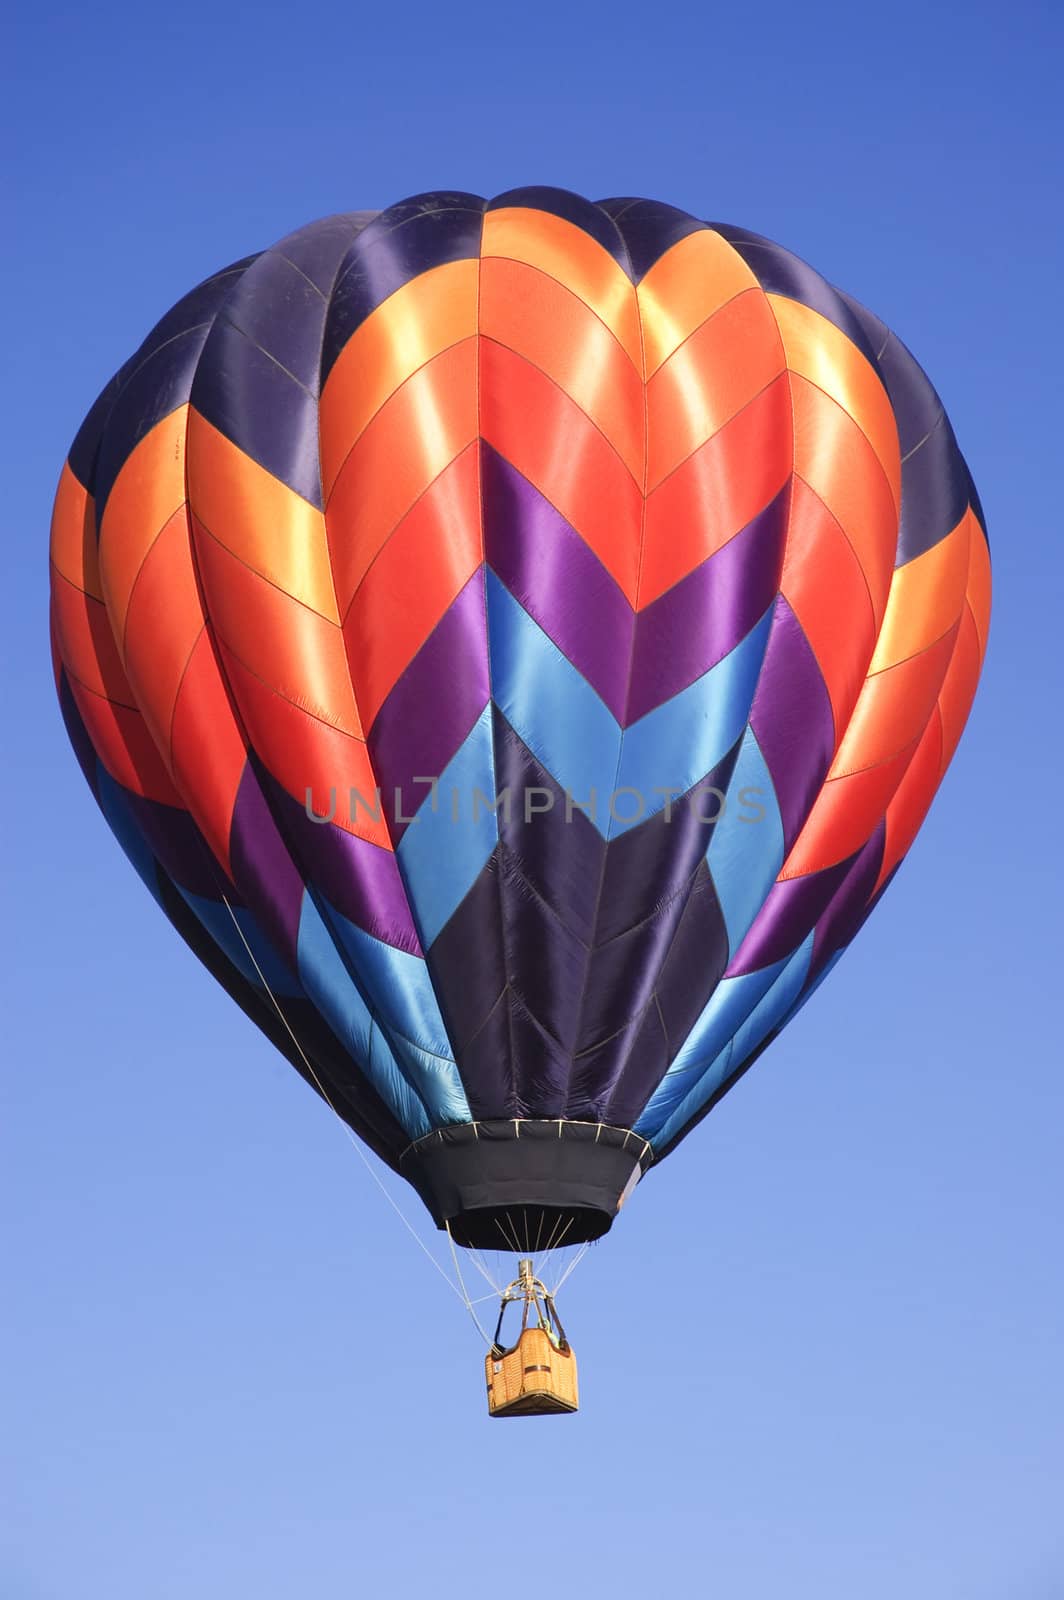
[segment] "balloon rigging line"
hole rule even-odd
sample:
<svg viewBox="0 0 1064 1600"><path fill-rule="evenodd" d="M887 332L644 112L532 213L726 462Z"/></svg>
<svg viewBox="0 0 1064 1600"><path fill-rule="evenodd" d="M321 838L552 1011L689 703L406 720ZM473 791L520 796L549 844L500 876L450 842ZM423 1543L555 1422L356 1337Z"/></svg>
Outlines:
<svg viewBox="0 0 1064 1600"><path fill-rule="evenodd" d="M567 1266L554 1288L553 1293L557 1295L568 1278L583 1259L590 1246L591 1241L585 1241L578 1252Z"/></svg>
<svg viewBox="0 0 1064 1600"><path fill-rule="evenodd" d="M449 1220L445 1218L445 1225L453 1263L463 1299L474 1323L486 1344L492 1344L475 1313L474 1304L467 1291L458 1258L455 1242L450 1227Z"/></svg>
<svg viewBox="0 0 1064 1600"><path fill-rule="evenodd" d="M269 997L321 1096L337 1118L366 1169L417 1244L450 1289L465 1305L485 1342L491 1344L475 1313L459 1271L458 1275L461 1289L455 1285L409 1221L371 1164L353 1131L341 1117L291 1026L270 986L235 914L227 896L223 890L222 898L240 938ZM452 1239L451 1247L457 1271L458 1266Z"/></svg>

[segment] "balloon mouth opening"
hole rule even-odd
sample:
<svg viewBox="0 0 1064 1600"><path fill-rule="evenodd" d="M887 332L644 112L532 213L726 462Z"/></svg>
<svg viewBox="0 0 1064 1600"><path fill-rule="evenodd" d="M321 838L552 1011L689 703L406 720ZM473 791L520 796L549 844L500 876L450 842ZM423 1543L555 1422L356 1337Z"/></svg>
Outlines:
<svg viewBox="0 0 1064 1600"><path fill-rule="evenodd" d="M575 1207L523 1205L469 1209L446 1220L456 1245L480 1250L511 1251L516 1254L535 1256L542 1252L597 1240L609 1232L614 1217L594 1207Z"/></svg>
<svg viewBox="0 0 1064 1600"><path fill-rule="evenodd" d="M448 1227L456 1243L473 1249L511 1250L519 1255L598 1239L607 1232L626 1197L654 1157L649 1143L630 1129L573 1120L528 1118L457 1124L435 1131L410 1146L400 1159L399 1170L417 1190L440 1228Z"/></svg>

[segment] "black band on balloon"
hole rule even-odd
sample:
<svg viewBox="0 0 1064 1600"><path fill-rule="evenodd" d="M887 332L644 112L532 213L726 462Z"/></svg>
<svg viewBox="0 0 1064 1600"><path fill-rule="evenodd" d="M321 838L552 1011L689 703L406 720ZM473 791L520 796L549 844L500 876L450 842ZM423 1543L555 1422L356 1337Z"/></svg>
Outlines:
<svg viewBox="0 0 1064 1600"><path fill-rule="evenodd" d="M650 1144L632 1131L593 1123L559 1120L515 1119L449 1126L410 1145L400 1159L399 1170L418 1191L440 1228L448 1225L455 1242L463 1246L535 1254L552 1246L589 1242L607 1233L630 1186L654 1159Z"/></svg>

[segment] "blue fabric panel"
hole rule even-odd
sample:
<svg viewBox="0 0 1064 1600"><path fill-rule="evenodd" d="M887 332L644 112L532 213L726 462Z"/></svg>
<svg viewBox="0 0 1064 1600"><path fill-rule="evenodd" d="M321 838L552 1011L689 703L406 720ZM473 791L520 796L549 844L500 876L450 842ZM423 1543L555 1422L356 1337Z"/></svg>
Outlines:
<svg viewBox="0 0 1064 1600"><path fill-rule="evenodd" d="M489 703L440 777L435 795L426 788L425 797L404 833L396 854L423 946L427 950L474 883L498 842L498 820L491 807L495 797L491 707ZM478 792L487 803L475 803Z"/></svg>
<svg viewBox="0 0 1064 1600"><path fill-rule="evenodd" d="M489 569L487 573L487 600L493 700L527 748L554 779L577 803L589 801L592 790L598 790L595 823L604 834L603 816L620 762L621 727L594 689Z"/></svg>
<svg viewBox="0 0 1064 1600"><path fill-rule="evenodd" d="M782 867L784 855L784 830L772 780L753 731L747 728L728 790L726 810L715 825L706 858L727 927L730 953L734 956ZM759 807L764 815L757 817L755 807ZM745 790L747 803L741 800Z"/></svg>
<svg viewBox="0 0 1064 1600"><path fill-rule="evenodd" d="M811 960L814 934L810 933L807 938L777 973L771 987L753 1006L745 1019L737 1026L724 1057L716 1058L652 1138L663 1145L676 1136L688 1122L693 1119L732 1073L736 1071L772 1030L781 1025L800 992ZM762 978L762 973L745 975L750 978Z"/></svg>
<svg viewBox="0 0 1064 1600"><path fill-rule="evenodd" d="M310 894L304 894L298 936L298 953L301 979L307 995L397 1120L413 1139L432 1130L433 1122L425 1105L400 1068L392 1052L375 1027L366 1002L354 982Z"/></svg>
<svg viewBox="0 0 1064 1600"><path fill-rule="evenodd" d="M674 799L707 777L739 739L748 718L770 630L772 607L730 653L685 689L625 730L616 785L610 788L635 790L645 800L645 812L628 820L609 819L609 837L614 837L665 808L667 795L654 792L656 788L672 789ZM634 807L634 797L628 795L617 801L616 809L622 812L625 800Z"/></svg>
<svg viewBox="0 0 1064 1600"><path fill-rule="evenodd" d="M334 942L339 943L354 982L373 1008L376 1025L400 1069L416 1087L436 1125L472 1120L471 1114L424 958L384 943L356 926L326 903L320 907Z"/></svg>
<svg viewBox="0 0 1064 1600"><path fill-rule="evenodd" d="M176 884L179 893L215 943L254 988L263 992L263 980L277 998L302 996L303 989L261 930L251 912L244 907L234 907L232 914L224 904L189 892ZM239 924L239 932L233 921L234 916ZM255 960L248 954L249 946ZM256 969L256 961L263 976Z"/></svg>
<svg viewBox="0 0 1064 1600"><path fill-rule="evenodd" d="M771 989L786 967L786 960L751 974L722 979L642 1115L636 1129L646 1137L654 1138L701 1081L707 1067L716 1063L738 1030Z"/></svg>

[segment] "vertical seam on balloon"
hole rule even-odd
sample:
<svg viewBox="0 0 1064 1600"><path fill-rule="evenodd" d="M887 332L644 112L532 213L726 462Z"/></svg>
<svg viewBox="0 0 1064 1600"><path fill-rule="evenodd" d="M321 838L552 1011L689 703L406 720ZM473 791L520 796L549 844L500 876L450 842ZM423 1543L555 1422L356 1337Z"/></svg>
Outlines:
<svg viewBox="0 0 1064 1600"><path fill-rule="evenodd" d="M834 706L831 702L830 695L828 698L832 716L834 736L834 746L832 756L833 762L836 757L859 704L869 679L867 668L874 656L878 641L882 631L882 620L876 629L874 638L872 644L872 653L866 666L860 689L850 709L849 715L846 720L845 726L840 729L837 725ZM811 816L821 795L824 791L823 783L815 796L812 805L796 835L781 865L780 870L777 876L777 883L785 881L789 882L796 881L793 877L789 879L785 877L788 862L793 856L795 850L803 834ZM791 606L791 613L794 618L796 624L806 642L814 660L817 661L816 653L813 649L799 617ZM887 385L877 370L878 375L882 384L888 400L891 406L891 410L895 425L895 431L897 428L897 421L892 398ZM897 540L900 536L900 523L901 519L900 502L900 495L899 502L896 508L896 523L897 531L895 547L895 554L897 549ZM794 425L794 417L793 398L792 399L792 458L796 448L796 441ZM793 396L793 387L791 383L791 369L788 361L787 365L788 379L788 387ZM887 600L884 606L883 620L885 620L886 613L889 602L890 590L888 586ZM766 299L772 312L774 320L778 324L772 304L771 300L766 294ZM868 583L867 578L864 574L864 570L859 560L858 563L865 581L866 588L868 588ZM818 917L814 922L810 931L815 935L816 928L820 918ZM837 517L834 519L845 535L847 531L842 526ZM848 873L839 887L841 889L849 877ZM914 753L918 745L919 741L919 736L913 746ZM806 483L806 487L813 493L816 494L812 487ZM833 294L837 292L832 290L830 285L825 285ZM823 504L822 498L818 495L815 497ZM792 478L798 474L794 473L792 466ZM869 597L871 601L871 592L869 588ZM786 545L785 547L784 558L786 558ZM782 332L780 332L781 344L782 342ZM786 359L786 351L784 346L785 361ZM826 508L832 516L830 508ZM899 442L899 456L900 454L900 440ZM803 484L807 481L803 478ZM874 607L873 609L873 621L874 619ZM894 792L897 793L897 785ZM800 876L806 876L809 874L803 874ZM869 346L871 349L871 344L869 340ZM885 820L885 812L884 817L881 822ZM877 368L878 370L878 358L877 360ZM864 846L860 847L863 851ZM788 516L788 525L790 520Z"/></svg>
<svg viewBox="0 0 1064 1600"><path fill-rule="evenodd" d="M383 1022L377 1000L364 986L354 968L343 940L336 933L331 905L308 880L279 820L275 818L276 826L303 884L323 923L340 963L369 1012L371 1027L367 1048L366 1072L359 1071L372 1088L372 1079L367 1076L371 1057L372 1031L375 1026L388 1048L394 1067L416 1103L420 1105L430 1126L434 1124L434 1118L416 1084L412 1081L391 1041L395 1037L434 1057L451 1063L451 1057L441 1057L411 1039L399 1028L392 1029ZM322 324L315 412L318 473L322 502L322 521L325 538L330 582L336 614L340 618L325 497L321 444L320 408L323 385L323 368L329 315L347 258L362 230L353 236L334 273L330 292L323 296L325 307ZM339 624L343 655L352 698L371 775L377 777L364 728L346 635L342 619ZM393 848L392 855L402 883L408 909L423 947L422 933L397 853Z"/></svg>
<svg viewBox="0 0 1064 1600"><path fill-rule="evenodd" d="M271 824L284 851L303 888L303 892L309 894L327 928L329 923L316 895L307 882L306 874L300 864L299 856L277 812L254 770L254 748L224 666L207 597L207 591L200 573L192 520L192 506L189 470L191 453L188 447L188 428L192 411L192 393L200 363L204 358L210 338L209 333L199 354L190 386L188 410L186 416L186 440L184 464L185 494L188 511L190 554L195 578L220 679L223 686L241 739L245 749L245 772L250 768L255 782L262 796ZM372 1005L352 972L343 952L334 938L333 943L341 962L366 1006L372 1020L376 1020L376 1006ZM411 1083L393 1052L396 1069L407 1084L414 1099L422 1103L428 1122L432 1120L415 1085ZM367 1054L366 1071L357 1066L358 1073L369 1092L384 1104L382 1097L368 1075L369 1058ZM343 1041L323 1018L323 1022L344 1053L350 1055ZM295 978L306 992L298 969L298 955ZM214 320L224 308L224 299ZM382 1035L387 1038L387 1032L382 1028ZM319 444L319 478L320 474L320 448ZM232 828L232 815L230 821L230 832ZM332 575L330 563L330 580Z"/></svg>
<svg viewBox="0 0 1064 1600"><path fill-rule="evenodd" d="M786 350L778 323L772 311L771 303L765 290L758 280L762 295L776 331L784 366L782 375L787 374L787 388L791 426L790 470L787 477L788 495L788 502L786 510L787 524L787 531L784 538L780 562L780 576L782 576L782 571L786 560L787 548L790 532L793 504L793 498L792 487L795 474L795 428L793 398L790 382L790 369L787 361ZM763 675L768 652L772 629L775 620L774 616L775 608L781 595L777 583L777 595L770 608L774 614L766 635L766 645L754 684L743 734L740 738L740 746L748 728L760 751L760 746L750 721L750 717ZM732 959L735 953L732 949L730 937L725 922L725 933L728 945L728 961ZM707 859L706 864L713 890L716 896L716 885ZM638 1116L643 1115L655 1091L652 1090ZM775 780L766 760L765 762L766 770L775 790ZM804 638L805 634L795 612L789 607L797 625L801 630ZM722 235L718 234L729 248L734 249L734 245ZM681 1041L677 1049L682 1049L684 1041ZM781 863L781 872L786 858L784 858L784 863ZM834 712L832 717L834 726ZM815 661L815 652L812 652ZM739 761L736 757L736 766ZM704 224L708 228L710 224ZM734 765L732 771L734 777ZM730 779L728 788L730 789ZM634 1120L639 1121L638 1117Z"/></svg>
<svg viewBox="0 0 1064 1600"><path fill-rule="evenodd" d="M184 509L186 516L186 526L188 531L189 549L189 560L194 582L196 587L204 620L203 625L197 638L197 642L205 630L211 636L212 630L206 603L206 598L196 561L196 554L191 525L191 506L189 496L187 435L191 406L189 401L185 409L185 433L183 470L184 488L184 498L182 506L176 509ZM231 884L231 879L225 874L212 849L190 809L182 787L177 781L176 777L173 777L176 792L184 804L185 811L193 824L195 847L202 855L204 863L210 876L224 897L223 879ZM245 730L243 728L238 712L219 660L218 669L220 678L225 690L236 726L246 750L249 748ZM158 744L155 739L133 692L132 687L126 679L134 703L129 707L144 723L153 743ZM157 855L150 842L145 837L144 842L151 856L156 871L161 872L168 881L172 882ZM106 428L106 421L101 429L93 459L93 465L90 477L94 486L95 480L96 468ZM368 1091L372 1098L380 1102L382 1107L386 1111L390 1110L387 1106L373 1084L367 1080L366 1085ZM90 496L93 509L93 517L96 524L96 541L98 546L100 531L97 504L95 494ZM269 946L273 948L272 940L259 928L259 932ZM207 344L205 340L196 363L197 369ZM385 1142L382 1136L374 1133L374 1137L384 1149ZM189 386L189 394L191 398L191 388L195 378L195 369L193 369ZM173 773L172 763L162 756L168 770ZM114 639L114 628L110 624L110 618L104 606L112 637ZM96 762L98 768L102 766L100 759L93 746ZM212 327L214 318L207 324L197 324L197 327L205 326ZM294 975L302 990L302 984L297 971ZM188 669L189 662L186 662L181 681ZM242 273L234 275L234 281L238 282ZM227 274L215 274L216 279ZM206 935L210 938L209 930L205 929ZM119 644L115 639L116 650ZM124 664L122 670L125 676ZM342 1049L342 1042L338 1041ZM174 710L176 711L176 698ZM226 952L222 951L223 957Z"/></svg>
<svg viewBox="0 0 1064 1600"><path fill-rule="evenodd" d="M474 364L476 442L476 487L483 598L483 617L490 714L490 740L493 783L497 792L498 776L495 731L495 702L489 613L490 609L483 486L483 451L481 367L482 363L481 307L484 223L488 201L482 201L481 231L476 262L476 294L474 312L475 359ZM506 1009L509 1087L505 1110L524 1113L525 1106L518 1096L513 1014L511 999L511 967L510 952L507 945L503 874L501 869L500 834L495 847L497 904L499 923L499 942L502 955L504 986L487 1016L470 1037L475 1039L502 999Z"/></svg>
<svg viewBox="0 0 1064 1600"><path fill-rule="evenodd" d="M648 438L649 420L645 344L643 324L630 250L618 223L608 212L601 211L615 230L628 263L627 272L634 300L640 340L641 401L643 416L643 463L640 508L639 546L633 613L634 619L629 644L629 655L622 709L626 715L634 665L639 596L645 540L647 485L649 459ZM590 922L591 937L578 1004L575 1010L574 1048L580 1040L596 943L595 938L599 919L608 863L610 839L606 838L602 852L594 905ZM569 1068L565 1089L565 1109L569 1111L574 1071L578 1055L575 1049L570 1053ZM616 766L611 791L616 789L623 753L624 725L620 729ZM608 1099L608 1089L603 1097Z"/></svg>

